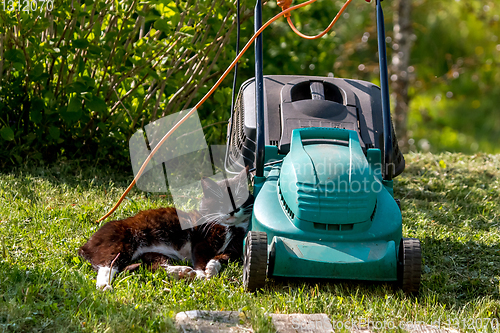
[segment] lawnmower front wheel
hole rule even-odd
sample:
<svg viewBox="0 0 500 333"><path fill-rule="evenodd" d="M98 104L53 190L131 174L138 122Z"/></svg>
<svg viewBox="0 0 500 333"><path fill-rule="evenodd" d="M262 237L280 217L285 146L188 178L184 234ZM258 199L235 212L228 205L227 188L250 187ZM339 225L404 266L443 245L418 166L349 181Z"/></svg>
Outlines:
<svg viewBox="0 0 500 333"><path fill-rule="evenodd" d="M419 291L421 276L421 251L420 240L413 238L402 238L400 244L399 250L398 275L398 282L403 291L409 294L415 294Z"/></svg>
<svg viewBox="0 0 500 333"><path fill-rule="evenodd" d="M245 241L244 261L243 274L243 283L246 290L252 292L265 286L267 269L267 235L265 232L249 231L247 234Z"/></svg>

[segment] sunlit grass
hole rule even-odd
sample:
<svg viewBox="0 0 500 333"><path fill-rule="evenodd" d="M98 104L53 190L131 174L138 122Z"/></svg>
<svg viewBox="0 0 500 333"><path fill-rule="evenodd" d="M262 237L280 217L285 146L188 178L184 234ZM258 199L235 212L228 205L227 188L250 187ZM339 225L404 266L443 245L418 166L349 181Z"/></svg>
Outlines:
<svg viewBox="0 0 500 333"><path fill-rule="evenodd" d="M171 279L162 271L152 273L145 270L118 275L114 281L114 291L104 292L95 290L95 274L88 263L78 257L76 251L99 226L94 222L109 210L131 180L130 176L113 175L111 170L75 170L70 163L43 169L24 169L0 175L0 330L21 332L36 331L98 331L103 332L170 331L174 329L173 319L177 312L192 309L245 311L257 330L264 332L271 330L266 313L325 313L334 321L391 321L397 323L410 321L439 322L444 326L459 318L462 332L470 320L500 317L500 241L499 196L500 157L487 155L466 156L457 154L427 155L407 155L407 170L395 181L395 196L402 200L405 237L419 237L422 243L424 265L421 293L416 297L407 296L389 284L292 280L269 280L265 290L256 294L244 293L241 281L241 263L232 263L217 277L209 281L178 281ZM169 199L133 190L112 218L123 218L144 209L169 205Z"/></svg>

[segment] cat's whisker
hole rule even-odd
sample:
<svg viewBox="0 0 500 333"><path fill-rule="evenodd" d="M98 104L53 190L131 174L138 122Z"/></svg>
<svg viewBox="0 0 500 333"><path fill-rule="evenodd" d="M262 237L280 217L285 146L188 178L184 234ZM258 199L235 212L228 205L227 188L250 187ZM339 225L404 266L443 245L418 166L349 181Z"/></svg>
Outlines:
<svg viewBox="0 0 500 333"><path fill-rule="evenodd" d="M216 197L220 199L222 199L224 195L221 188L214 188L211 187L207 188L211 193L212 194Z"/></svg>
<svg viewBox="0 0 500 333"><path fill-rule="evenodd" d="M208 234L208 233L211 229L212 228L220 222L218 220L214 220L205 224L204 229L203 231L205 235Z"/></svg>
<svg viewBox="0 0 500 333"><path fill-rule="evenodd" d="M207 219L211 218L212 217L216 215L213 213L212 214L208 214L203 216L198 219L198 220Z"/></svg>
<svg viewBox="0 0 500 333"><path fill-rule="evenodd" d="M213 213L211 214L207 214L199 218L201 219L198 220L205 219L209 219L215 216L217 216L220 214L218 213Z"/></svg>
<svg viewBox="0 0 500 333"><path fill-rule="evenodd" d="M202 220L206 220L205 225L211 224L218 221L220 218L220 214L216 213L211 213L213 214L209 214L200 218L198 221ZM207 221L210 220L210 222Z"/></svg>
<svg viewBox="0 0 500 333"><path fill-rule="evenodd" d="M203 223L202 229L201 229L204 234L208 233L214 226L215 225L219 223L219 221L218 219L214 219L209 221L204 224Z"/></svg>
<svg viewBox="0 0 500 333"><path fill-rule="evenodd" d="M212 219L216 216L209 216L205 217L203 219L199 219L205 221L202 223L210 223L214 220Z"/></svg>

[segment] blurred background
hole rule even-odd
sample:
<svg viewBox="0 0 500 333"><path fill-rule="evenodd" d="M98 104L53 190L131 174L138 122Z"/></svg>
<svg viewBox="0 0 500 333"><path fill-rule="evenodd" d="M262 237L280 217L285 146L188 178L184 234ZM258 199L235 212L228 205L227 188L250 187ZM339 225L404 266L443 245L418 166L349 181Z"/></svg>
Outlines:
<svg viewBox="0 0 500 333"><path fill-rule="evenodd" d="M108 1L32 1L29 8L18 2L0 3L0 169L5 170L19 165L49 164L69 159L83 165L103 165L130 170L128 140L136 131L155 119L193 106L206 93L235 56L236 28L236 5L229 1L182 0L141 1L134 0ZM391 106L398 139L403 151L460 152L471 154L478 152L500 153L500 0L387 0L382 2L385 13L391 89ZM374 3L354 0L329 34L317 40L304 40L294 34L282 18L264 32L264 73L329 76L367 80L379 85L378 61ZM212 144L224 144L230 112L232 79L231 74L199 111L207 140ZM301 32L312 35L319 33L328 25L342 5L341 1L319 0L313 4L292 13L292 20ZM253 30L253 1L241 0L242 31L241 46L251 37ZM240 61L238 85L254 75L252 47ZM264 3L264 20L271 18L281 10L274 0Z"/></svg>

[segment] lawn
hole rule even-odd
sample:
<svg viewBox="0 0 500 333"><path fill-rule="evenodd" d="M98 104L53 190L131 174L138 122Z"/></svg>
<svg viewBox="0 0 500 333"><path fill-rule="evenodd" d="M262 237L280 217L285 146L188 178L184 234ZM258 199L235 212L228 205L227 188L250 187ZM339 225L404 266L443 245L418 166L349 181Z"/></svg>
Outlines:
<svg viewBox="0 0 500 333"><path fill-rule="evenodd" d="M331 281L269 280L264 291L253 294L243 292L241 263L231 263L218 277L208 281L175 281L161 271L153 273L143 270L132 273L123 273L114 278L114 291L104 292L95 289L96 274L87 263L77 256L77 250L100 226L94 222L110 209L131 180L131 175L114 174L112 169L81 169L75 163L63 162L51 168L22 168L9 173L0 173L0 331L33 332L45 331L154 332L174 330L174 319L176 312L194 309L243 311L256 331L267 332L272 330L266 313L325 313L336 323L368 321L397 324L416 321L457 328L461 331L495 331L488 323L498 323L500 316L500 210L498 205L500 194L500 156L481 154L470 156L458 154L409 154L407 158L407 170L395 182L395 197L402 199L404 236L421 239L423 255L423 270L421 291L417 297L405 295L393 285ZM144 209L169 205L168 198L154 194L149 195L134 189L112 218L124 218Z"/></svg>

